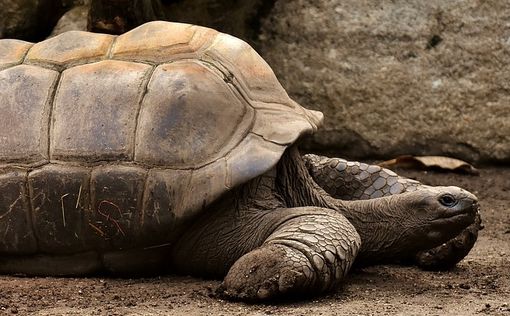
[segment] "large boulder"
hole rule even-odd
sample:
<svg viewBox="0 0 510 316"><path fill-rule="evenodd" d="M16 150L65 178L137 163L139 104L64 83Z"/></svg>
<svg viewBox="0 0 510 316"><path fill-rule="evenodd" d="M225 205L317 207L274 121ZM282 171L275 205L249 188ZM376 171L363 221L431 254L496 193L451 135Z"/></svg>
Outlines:
<svg viewBox="0 0 510 316"><path fill-rule="evenodd" d="M280 0L263 23L258 45L260 52L273 68L290 95L303 105L325 112L325 127L304 145L310 150L335 152L355 158L386 157L401 154L436 154L449 155L472 161L510 162L510 34L508 30L510 18L510 2L505 0L486 2L476 0L388 1L328 0Z"/></svg>
<svg viewBox="0 0 510 316"><path fill-rule="evenodd" d="M85 4L74 7L65 13L58 21L56 25L52 31L50 37L69 31L87 31L87 21L88 13L90 9L90 4Z"/></svg>
<svg viewBox="0 0 510 316"><path fill-rule="evenodd" d="M261 18L269 13L276 0L246 0L242 1L220 0L168 0L164 1L158 0L118 0L114 1L108 0L92 0L90 4L74 8L62 16L52 34L53 36L69 30L87 30L116 34L120 34L147 21L159 19L200 25L214 28L218 30L244 39L250 42L258 36Z"/></svg>
<svg viewBox="0 0 510 316"><path fill-rule="evenodd" d="M61 14L71 7L84 1L82 0L0 0L0 38L16 38L31 41L39 41L48 36Z"/></svg>
<svg viewBox="0 0 510 316"><path fill-rule="evenodd" d="M271 9L277 0L245 0L241 1L221 0L167 0L163 2L167 18L172 21L191 23L211 27L223 32L242 38L249 41L258 35L260 23L260 18L266 15Z"/></svg>

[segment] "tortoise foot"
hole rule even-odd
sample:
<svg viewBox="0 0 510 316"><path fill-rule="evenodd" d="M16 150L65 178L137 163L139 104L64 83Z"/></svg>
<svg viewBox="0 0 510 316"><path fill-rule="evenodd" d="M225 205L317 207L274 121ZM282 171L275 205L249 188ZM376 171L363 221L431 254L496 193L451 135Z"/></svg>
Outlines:
<svg viewBox="0 0 510 316"><path fill-rule="evenodd" d="M305 266L293 266L288 259L288 251L285 251L282 246L270 245L269 246L256 249L240 258L232 267L218 290L220 295L236 300L251 301L271 300L277 298L285 297L292 293L299 293L305 291L307 284L310 284L311 271L305 272L308 268Z"/></svg>
<svg viewBox="0 0 510 316"><path fill-rule="evenodd" d="M358 252L360 244L360 238L352 225L342 215L330 210L309 207L281 210L282 214L293 212L302 214L284 222L272 233L260 247L244 255L233 264L219 289L220 293L231 299L250 301L268 300L300 296L310 296L330 290L338 286L350 268Z"/></svg>

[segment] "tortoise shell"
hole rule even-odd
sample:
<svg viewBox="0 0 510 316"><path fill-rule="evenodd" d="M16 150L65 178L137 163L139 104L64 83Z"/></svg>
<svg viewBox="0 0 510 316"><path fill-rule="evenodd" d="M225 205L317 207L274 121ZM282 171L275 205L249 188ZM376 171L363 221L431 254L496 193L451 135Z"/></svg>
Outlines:
<svg viewBox="0 0 510 316"><path fill-rule="evenodd" d="M289 98L266 62L247 44L241 40L208 28L184 24L157 21L148 23L120 36L71 31L35 44L9 39L0 40L0 229L5 237L0 242L0 253L62 253L86 251L92 249L119 249L136 245L151 245L171 241L183 221L199 213L227 191L266 172L277 163L285 149L303 134L313 132L322 121L322 113L305 109Z"/></svg>

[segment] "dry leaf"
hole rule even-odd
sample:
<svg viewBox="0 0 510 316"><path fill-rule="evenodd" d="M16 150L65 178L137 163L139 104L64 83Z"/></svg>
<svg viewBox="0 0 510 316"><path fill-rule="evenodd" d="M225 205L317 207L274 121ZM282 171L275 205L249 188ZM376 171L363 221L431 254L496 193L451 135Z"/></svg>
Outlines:
<svg viewBox="0 0 510 316"><path fill-rule="evenodd" d="M478 175L479 171L472 165L464 161L450 157L440 156L414 156L406 155L382 162L378 165L388 168L395 167L422 169L428 170L435 169L439 169L445 171L450 171Z"/></svg>

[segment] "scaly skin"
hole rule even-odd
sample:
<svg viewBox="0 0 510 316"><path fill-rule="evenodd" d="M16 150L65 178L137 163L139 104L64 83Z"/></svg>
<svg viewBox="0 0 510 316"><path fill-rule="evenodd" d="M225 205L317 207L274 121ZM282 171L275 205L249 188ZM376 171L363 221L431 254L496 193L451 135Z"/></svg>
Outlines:
<svg viewBox="0 0 510 316"><path fill-rule="evenodd" d="M398 175L392 171L376 165L369 165L364 163L348 161L338 158L331 158L310 154L302 156L310 174L317 184L334 197L346 200L363 200L415 191L431 187L414 180L406 178ZM483 228L481 224L481 218L478 211L475 222L454 238L439 246L426 251L421 251L410 258L411 262L426 270L446 270L452 268L467 255L476 242L479 230Z"/></svg>
<svg viewBox="0 0 510 316"><path fill-rule="evenodd" d="M300 200L308 206L292 207L293 202L282 199L277 188L274 171L251 181L242 187L235 189L212 207L205 215L194 222L175 245L172 255L173 266L180 272L194 275L224 277L224 281L218 290L219 295L235 300L256 301L272 299L292 295L307 295L324 292L336 287L348 272L360 248L360 237L353 225L342 215L335 210L313 205L312 201L305 197ZM294 196L304 196L297 186L290 188Z"/></svg>
<svg viewBox="0 0 510 316"><path fill-rule="evenodd" d="M402 193L414 191L421 188L428 187L415 180L409 179L398 175L392 171L376 165L369 165L364 163L348 161L338 158L331 158L309 154L303 156L304 161L311 176L324 190L334 197L345 200L363 200L370 199Z"/></svg>
<svg viewBox="0 0 510 316"><path fill-rule="evenodd" d="M310 294L328 291L338 286L350 269L360 248L360 240L351 224L343 217L331 210L318 208L302 208L302 210L315 210L316 214L292 218L269 236L260 247L242 257L232 266L221 287L225 295L239 299L258 300L264 300L281 296ZM301 211L299 209L287 209L283 212Z"/></svg>
<svg viewBox="0 0 510 316"><path fill-rule="evenodd" d="M388 259L403 258L420 250L431 248L451 238L474 221L477 200L472 194L457 187L435 187L367 200L346 201L333 198L318 186L311 178L296 147L287 150L276 167L265 174L233 190L213 205L185 231L174 245L171 257L173 265L180 272L196 275L225 277L218 293L232 299L255 301L274 299L292 295L314 295L333 289L341 282L355 260L359 259L368 264L383 262ZM440 198L447 195L459 203L453 205L445 205Z"/></svg>

